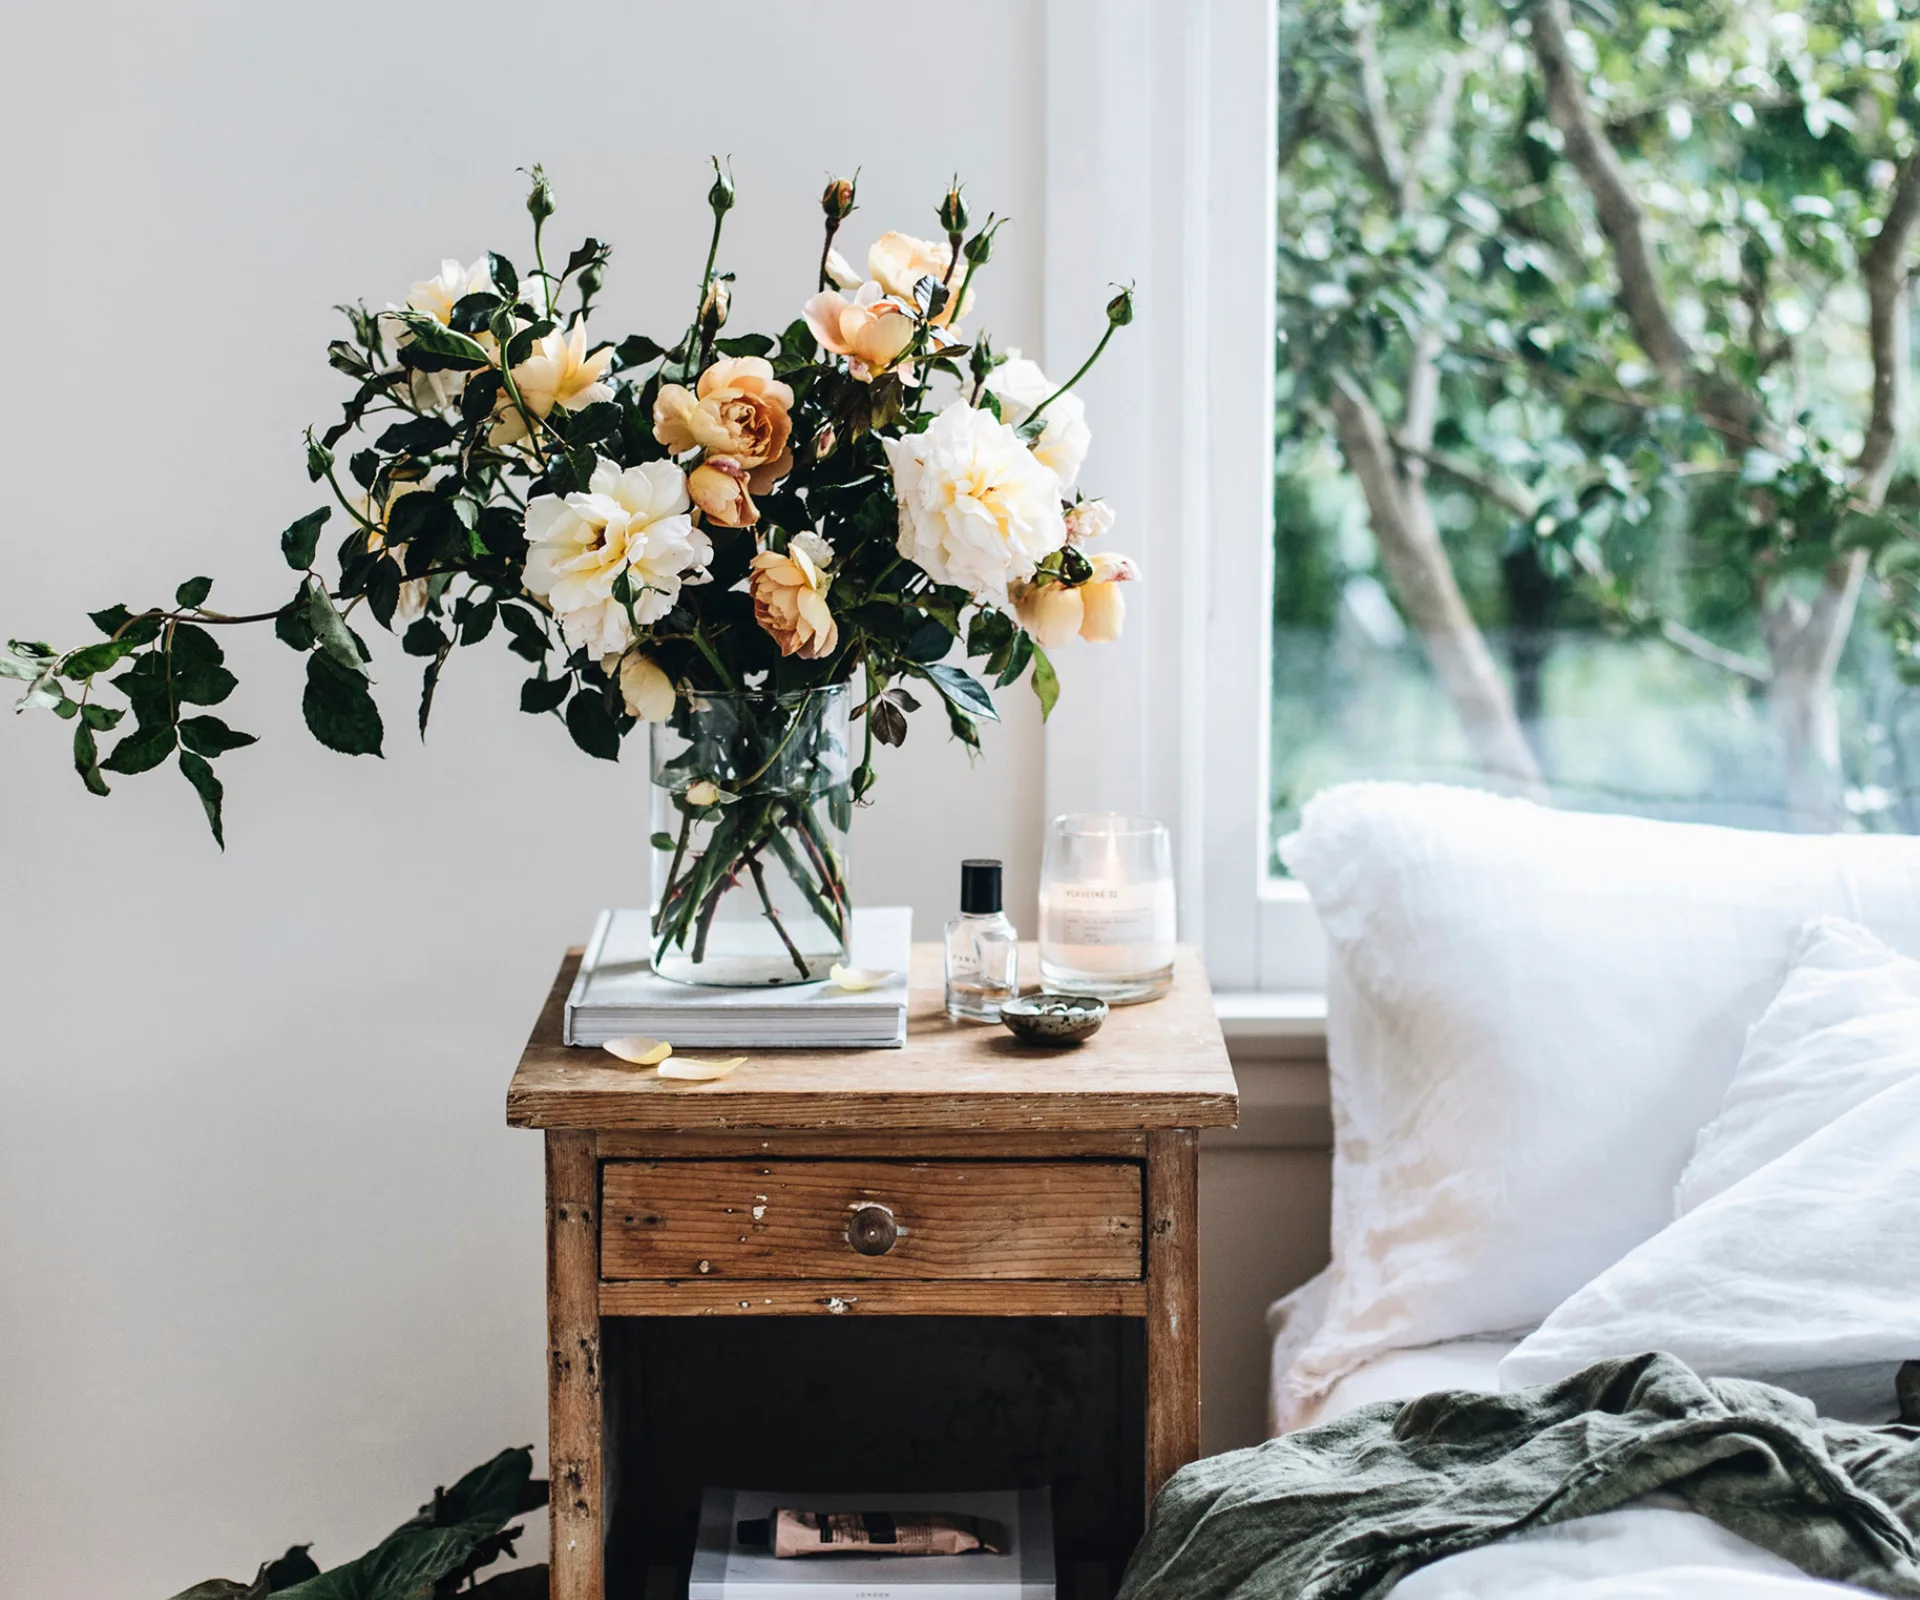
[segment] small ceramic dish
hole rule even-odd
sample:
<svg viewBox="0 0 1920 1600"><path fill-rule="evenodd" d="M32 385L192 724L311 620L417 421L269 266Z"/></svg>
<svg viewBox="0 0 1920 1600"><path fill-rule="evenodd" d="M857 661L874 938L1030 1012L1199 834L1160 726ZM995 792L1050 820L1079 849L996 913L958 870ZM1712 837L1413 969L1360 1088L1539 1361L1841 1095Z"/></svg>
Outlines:
<svg viewBox="0 0 1920 1600"><path fill-rule="evenodd" d="M1077 1044L1096 1033L1108 1015L1107 1002L1095 997L1061 994L1037 993L1011 999L1001 1005L1001 1021L1013 1034L1024 1042L1041 1046L1060 1047Z"/></svg>

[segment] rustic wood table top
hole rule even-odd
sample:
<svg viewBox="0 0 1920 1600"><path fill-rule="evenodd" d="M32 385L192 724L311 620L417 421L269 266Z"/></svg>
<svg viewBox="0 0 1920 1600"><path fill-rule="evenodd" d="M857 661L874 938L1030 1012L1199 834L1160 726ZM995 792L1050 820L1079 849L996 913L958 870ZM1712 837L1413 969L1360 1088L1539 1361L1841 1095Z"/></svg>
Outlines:
<svg viewBox="0 0 1920 1600"><path fill-rule="evenodd" d="M619 1062L601 1050L561 1044L562 1013L581 953L574 949L564 961L507 1092L510 1125L554 1130L903 1129L998 1132L1197 1128L1233 1125L1237 1115L1236 1087L1203 966L1193 948L1179 948L1172 991L1156 1002L1114 1008L1098 1034L1077 1048L1050 1050L1024 1045L1001 1027L948 1020L943 1005L941 948L924 942L913 947L906 1046L894 1050L758 1050L728 1079L703 1084L666 1079ZM1022 945L1022 972L1037 972L1037 950Z"/></svg>

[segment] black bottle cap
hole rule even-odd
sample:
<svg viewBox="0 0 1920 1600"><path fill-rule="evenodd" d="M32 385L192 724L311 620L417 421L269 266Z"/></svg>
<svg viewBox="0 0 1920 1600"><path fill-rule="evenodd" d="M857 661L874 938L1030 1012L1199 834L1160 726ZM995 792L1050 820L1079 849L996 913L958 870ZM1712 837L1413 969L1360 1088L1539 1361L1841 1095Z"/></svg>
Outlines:
<svg viewBox="0 0 1920 1600"><path fill-rule="evenodd" d="M963 914L993 914L1003 910L1002 861L995 859L967 859L961 863L961 910Z"/></svg>

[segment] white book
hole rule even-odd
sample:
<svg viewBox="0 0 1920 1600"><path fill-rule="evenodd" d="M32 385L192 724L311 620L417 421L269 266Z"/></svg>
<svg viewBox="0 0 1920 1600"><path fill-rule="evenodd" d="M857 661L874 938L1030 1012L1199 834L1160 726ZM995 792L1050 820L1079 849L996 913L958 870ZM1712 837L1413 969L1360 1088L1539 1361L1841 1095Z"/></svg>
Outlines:
<svg viewBox="0 0 1920 1600"><path fill-rule="evenodd" d="M1054 1600L1056 1589L1050 1498L1047 1490L817 1495L709 1488L703 1496L700 1526L687 1600L885 1600ZM1007 1531L1009 1548L999 1555L976 1551L956 1556L855 1555L777 1558L765 1549L743 1548L736 1533L739 1522L767 1518L775 1507L800 1510L953 1511L993 1520Z"/></svg>
<svg viewBox="0 0 1920 1600"><path fill-rule="evenodd" d="M912 933L910 907L868 907L851 911L850 965L888 972L889 978L871 991L847 992L826 982L753 988L684 985L658 976L651 967L651 922L645 910L618 909L601 912L565 1006L563 1038L568 1045L598 1046L610 1039L634 1035L663 1038L678 1048L895 1047L904 1046Z"/></svg>

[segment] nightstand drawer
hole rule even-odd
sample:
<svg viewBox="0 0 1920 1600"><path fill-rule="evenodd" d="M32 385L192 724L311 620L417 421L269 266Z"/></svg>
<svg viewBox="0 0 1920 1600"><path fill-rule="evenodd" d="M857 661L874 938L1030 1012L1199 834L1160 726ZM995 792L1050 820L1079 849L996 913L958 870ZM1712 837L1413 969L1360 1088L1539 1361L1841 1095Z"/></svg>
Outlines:
<svg viewBox="0 0 1920 1600"><path fill-rule="evenodd" d="M601 1272L602 1279L818 1279L1130 1280L1142 1277L1142 1168L1133 1162L609 1161L602 1167Z"/></svg>

